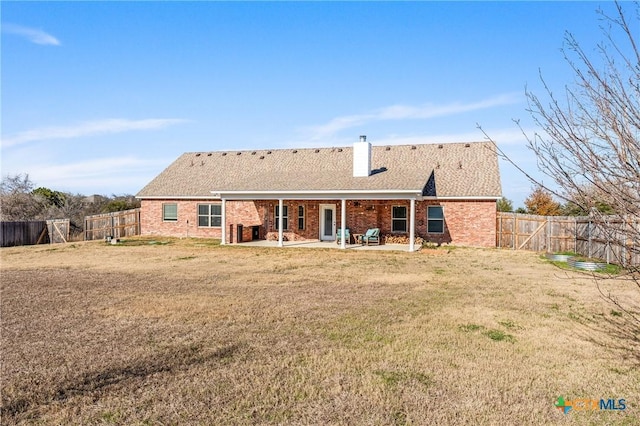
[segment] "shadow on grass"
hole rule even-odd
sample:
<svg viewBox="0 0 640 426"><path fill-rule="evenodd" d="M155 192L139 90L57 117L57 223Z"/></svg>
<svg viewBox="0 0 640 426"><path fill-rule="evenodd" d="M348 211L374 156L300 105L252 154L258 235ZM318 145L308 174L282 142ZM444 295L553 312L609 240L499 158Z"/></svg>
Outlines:
<svg viewBox="0 0 640 426"><path fill-rule="evenodd" d="M192 345L176 348L138 360L126 365L115 366L96 372L88 372L76 378L63 382L55 389L42 389L34 391L32 395L27 395L8 401L4 400L0 409L0 418L6 421L13 420L18 416L34 407L56 401L64 401L75 396L93 393L129 380L143 379L158 373L168 373L188 368L192 366L232 358L244 347L239 344L234 344L211 351L203 350L201 345Z"/></svg>
<svg viewBox="0 0 640 426"><path fill-rule="evenodd" d="M626 317L618 311L612 310L610 314L604 315L600 321L596 321L582 325L587 329L585 340L607 349L615 353L620 355L621 359L629 363L635 369L640 368L640 323L634 321Z"/></svg>
<svg viewBox="0 0 640 426"><path fill-rule="evenodd" d="M594 277L601 296L610 306L610 311L602 316L599 320L586 323L585 326L588 331L587 340L620 354L625 361L629 361L635 369L640 367L640 298L631 297L627 294L622 294L620 287L614 288L606 286L608 278ZM640 271L634 271L625 275L614 277L623 282L625 286L635 287L638 296L640 296Z"/></svg>

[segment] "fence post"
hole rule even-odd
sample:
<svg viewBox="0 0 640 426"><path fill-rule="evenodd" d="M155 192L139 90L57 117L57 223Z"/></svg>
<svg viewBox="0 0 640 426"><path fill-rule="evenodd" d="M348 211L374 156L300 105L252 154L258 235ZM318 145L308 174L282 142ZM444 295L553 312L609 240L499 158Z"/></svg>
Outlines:
<svg viewBox="0 0 640 426"><path fill-rule="evenodd" d="M517 213L513 213L514 219L512 233L512 249L515 250L516 250L516 243L517 237L516 239L517 225Z"/></svg>
<svg viewBox="0 0 640 426"><path fill-rule="evenodd" d="M591 219L589 216L588 223L588 229L587 227L588 235L588 247L587 252L588 256L586 257L590 258L592 257L591 246Z"/></svg>
<svg viewBox="0 0 640 426"><path fill-rule="evenodd" d="M578 218L574 216L573 221L573 251L574 253L578 253Z"/></svg>
<svg viewBox="0 0 640 426"><path fill-rule="evenodd" d="M503 218L501 213L499 213L499 231L498 244L498 248L501 248L501 243L503 232Z"/></svg>

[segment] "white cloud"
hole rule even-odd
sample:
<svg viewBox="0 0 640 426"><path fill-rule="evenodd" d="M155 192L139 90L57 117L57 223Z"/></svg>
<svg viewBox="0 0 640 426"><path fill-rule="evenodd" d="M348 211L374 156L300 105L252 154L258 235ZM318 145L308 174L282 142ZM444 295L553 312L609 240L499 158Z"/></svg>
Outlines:
<svg viewBox="0 0 640 426"><path fill-rule="evenodd" d="M29 164L25 170L10 171L6 174L23 173L27 172L31 180L39 185L62 191L77 192L88 194L99 193L107 195L114 193L135 193L145 185L163 168L173 160L161 159L142 159L132 156L125 156L121 157L110 157L89 159L72 163L60 164L41 163L37 164Z"/></svg>
<svg viewBox="0 0 640 426"><path fill-rule="evenodd" d="M2 138L2 147L8 147L30 142L55 139L69 139L88 136L126 132L136 130L152 130L186 122L188 120L178 119L147 119L139 120L117 119L104 119L106 120L91 121L72 126L60 126L43 128L24 131L11 136Z"/></svg>
<svg viewBox="0 0 640 426"><path fill-rule="evenodd" d="M24 37L33 43L43 45L49 45L58 46L61 44L59 40L53 36L41 30L8 23L2 23L2 31L8 34L12 34Z"/></svg>
<svg viewBox="0 0 640 426"><path fill-rule="evenodd" d="M517 103L521 101L522 94L518 93L507 93L476 102L466 103L453 103L441 105L426 104L418 106L394 105L378 109L369 113L352 115L337 117L322 125L312 126L308 129L314 134L313 139L325 138L345 129L358 126L372 122L389 120L427 119L431 118L454 115L466 112L485 109Z"/></svg>

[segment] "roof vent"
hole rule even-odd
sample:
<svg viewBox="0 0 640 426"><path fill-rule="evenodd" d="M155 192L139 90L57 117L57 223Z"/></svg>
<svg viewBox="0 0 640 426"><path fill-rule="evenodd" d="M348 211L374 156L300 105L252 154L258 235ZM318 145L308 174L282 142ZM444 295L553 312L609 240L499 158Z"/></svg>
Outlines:
<svg viewBox="0 0 640 426"><path fill-rule="evenodd" d="M343 149L342 148L338 148L337 151L339 152L343 152Z"/></svg>
<svg viewBox="0 0 640 426"><path fill-rule="evenodd" d="M463 168L462 161L459 161L458 164L458 168L461 169Z"/></svg>
<svg viewBox="0 0 640 426"><path fill-rule="evenodd" d="M438 146L439 149L442 149L443 147L442 143L441 145L440 143Z"/></svg>
<svg viewBox="0 0 640 426"><path fill-rule="evenodd" d="M196 153L195 156L198 157L202 154L200 153Z"/></svg>
<svg viewBox="0 0 640 426"><path fill-rule="evenodd" d="M271 154L273 152L271 151L267 151L267 154Z"/></svg>
<svg viewBox="0 0 640 426"><path fill-rule="evenodd" d="M467 148L469 148L471 145L468 143L467 142L464 146Z"/></svg>
<svg viewBox="0 0 640 426"><path fill-rule="evenodd" d="M298 152L298 150L294 150L292 151L294 154Z"/></svg>
<svg viewBox="0 0 640 426"><path fill-rule="evenodd" d="M316 150L313 152L318 153L321 151L319 149L314 149Z"/></svg>
<svg viewBox="0 0 640 426"><path fill-rule="evenodd" d="M391 149L390 145L389 147L388 145L385 149L386 151L390 151Z"/></svg>
<svg viewBox="0 0 640 426"><path fill-rule="evenodd" d="M266 158L263 156L258 157L261 159L262 159Z"/></svg>
<svg viewBox="0 0 640 426"><path fill-rule="evenodd" d="M212 153L211 152L207 154L208 157L212 156Z"/></svg>
<svg viewBox="0 0 640 426"><path fill-rule="evenodd" d="M237 154L238 156L241 155L241 152L237 152L236 156Z"/></svg>
<svg viewBox="0 0 640 426"><path fill-rule="evenodd" d="M254 151L250 154L252 155L256 155L256 151Z"/></svg>
<svg viewBox="0 0 640 426"><path fill-rule="evenodd" d="M415 150L416 148L416 147L414 144L412 147L411 145L411 150Z"/></svg>
<svg viewBox="0 0 640 426"><path fill-rule="evenodd" d="M227 154L228 153L224 152L223 151L222 156L226 156Z"/></svg>

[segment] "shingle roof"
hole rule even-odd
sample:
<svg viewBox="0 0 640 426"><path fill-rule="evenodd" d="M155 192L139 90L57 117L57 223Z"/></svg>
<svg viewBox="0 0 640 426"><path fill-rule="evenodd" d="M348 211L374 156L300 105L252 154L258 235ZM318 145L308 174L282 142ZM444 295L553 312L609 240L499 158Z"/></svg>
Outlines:
<svg viewBox="0 0 640 426"><path fill-rule="evenodd" d="M339 190L361 191L410 190L423 191L424 195L443 197L501 197L501 189L497 155L490 142L373 146L371 162L372 174L367 177L353 177L352 147L305 149L285 149L241 151L192 152L183 154L148 184L137 194L137 198L160 197L208 197L214 191L302 191Z"/></svg>

